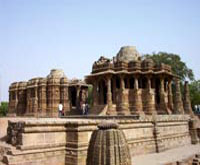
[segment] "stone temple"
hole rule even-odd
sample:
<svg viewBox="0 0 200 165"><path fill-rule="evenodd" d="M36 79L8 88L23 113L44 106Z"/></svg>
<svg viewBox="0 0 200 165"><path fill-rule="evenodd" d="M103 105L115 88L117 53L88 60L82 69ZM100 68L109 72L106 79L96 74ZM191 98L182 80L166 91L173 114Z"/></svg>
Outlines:
<svg viewBox="0 0 200 165"><path fill-rule="evenodd" d="M151 59L144 59L140 56L135 47L128 46L122 48L113 59L102 57L93 64L91 74L87 75L84 81L78 80L68 80L63 72L59 70L52 70L50 74L45 78L38 78L32 79L27 82L20 82L11 84L9 91L9 114L16 114L17 117L0 119L0 164L7 165L39 165L43 164L54 165L78 165L101 164L109 164L116 165L120 164L133 165L140 165L144 163L137 161L141 155L144 160L149 158L148 154L153 154L151 160L145 164L152 165L159 164L164 165L176 165L180 164L195 165L200 164L200 152L199 148L200 136L199 118L192 112L188 85L187 81L184 86L184 95L181 94L179 77L173 74L170 67L164 64L156 65ZM88 115L79 115L80 103L87 101L89 84L93 86L92 95L93 102ZM58 103L64 104L65 117L58 118ZM117 123L116 125L100 125L105 121ZM1 139L4 139L4 143L1 143ZM158 162L151 164L152 161Z"/></svg>
<svg viewBox="0 0 200 165"><path fill-rule="evenodd" d="M88 96L87 95L88 85L83 81L76 79L68 80L66 76L62 70L55 70L54 68L46 78L34 78L26 82L18 82L12 83L9 89L9 114L15 114L19 116L27 116L54 117L58 116L58 106L60 103L63 105L64 115L75 114L79 114L79 110L80 102L86 100Z"/></svg>
<svg viewBox="0 0 200 165"><path fill-rule="evenodd" d="M142 60L140 56L135 47L128 46L126 47L122 47L116 56L112 60L104 57L100 57L98 61L94 62L91 75L86 76L86 81L93 85L93 108L91 113L96 114L113 115L148 114L175 114L179 113L183 115L184 111L180 90L180 86L179 82L178 77L172 74L170 66L163 64L157 65L150 59L146 59ZM172 92L172 83L174 83L176 87L176 91L173 97ZM190 110L186 110L187 112Z"/></svg>

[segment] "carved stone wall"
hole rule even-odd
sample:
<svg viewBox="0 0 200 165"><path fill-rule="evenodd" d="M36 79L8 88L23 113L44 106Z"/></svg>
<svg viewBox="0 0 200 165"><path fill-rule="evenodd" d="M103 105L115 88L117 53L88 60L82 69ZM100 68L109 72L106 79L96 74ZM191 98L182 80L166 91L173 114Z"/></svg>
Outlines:
<svg viewBox="0 0 200 165"><path fill-rule="evenodd" d="M58 105L61 104L63 105L64 114L68 116L71 112L71 104L73 99L76 99L77 104L76 108L79 109L79 105L82 100L81 96L84 96L85 96L84 100L87 100L88 85L84 82L80 80L76 79L69 81L62 70L55 70L54 68L46 78L36 78L32 79L27 82L23 82L15 83L11 84L9 91L9 114L21 116L25 116L48 117L58 117ZM71 98L69 87L73 87L76 89L75 98ZM76 114L78 111L72 113ZM79 93L83 93L82 95Z"/></svg>
<svg viewBox="0 0 200 165"><path fill-rule="evenodd" d="M45 162L49 162L49 159L54 161L59 164L74 165L86 165L87 150L92 132L97 129L97 125L102 121L101 117L95 117L97 118L85 120L73 119L49 119L25 120L21 122L17 121L13 121L9 122L8 134L10 138L8 142L12 145L11 150L7 155L4 155L4 161L10 162L8 163L17 162L23 163L25 160L33 163L41 161ZM131 156L147 153L153 153L157 151L157 146L160 151L184 145L191 144L191 139L189 134L188 123L189 116L185 115L168 115L166 116L147 117L138 119L132 119L120 117L114 120L119 124L120 128L124 133L129 145ZM155 139L155 124L154 126L155 119L157 124L156 128L157 130Z"/></svg>

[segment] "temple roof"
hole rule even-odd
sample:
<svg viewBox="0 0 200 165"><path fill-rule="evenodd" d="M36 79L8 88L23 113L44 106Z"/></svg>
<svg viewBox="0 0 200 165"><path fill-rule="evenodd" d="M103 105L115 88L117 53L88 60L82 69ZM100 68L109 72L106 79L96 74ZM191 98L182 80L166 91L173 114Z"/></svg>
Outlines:
<svg viewBox="0 0 200 165"><path fill-rule="evenodd" d="M126 62L135 61L140 59L140 55L136 49L136 47L134 46L124 46L123 48L122 46L116 57L117 62L118 61L122 61Z"/></svg>
<svg viewBox="0 0 200 165"><path fill-rule="evenodd" d="M59 69L52 69L50 73L47 77L48 79L51 78L55 78L59 79L62 78L66 78L66 76L63 70Z"/></svg>

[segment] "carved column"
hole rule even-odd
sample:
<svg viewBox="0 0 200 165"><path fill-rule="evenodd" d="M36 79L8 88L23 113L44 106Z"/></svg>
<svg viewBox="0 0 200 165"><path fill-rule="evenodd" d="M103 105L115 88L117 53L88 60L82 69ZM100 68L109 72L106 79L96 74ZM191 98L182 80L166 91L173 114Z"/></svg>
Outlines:
<svg viewBox="0 0 200 165"><path fill-rule="evenodd" d="M160 81L160 113L164 114L168 113L166 114L171 114L171 113L168 108L167 106L167 102L165 98L164 82L164 77L161 76Z"/></svg>
<svg viewBox="0 0 200 165"><path fill-rule="evenodd" d="M180 87L180 81L177 79L175 79L175 88L176 86L175 90L176 88L175 95L174 109L177 114L184 114L183 104L182 99Z"/></svg>
<svg viewBox="0 0 200 165"><path fill-rule="evenodd" d="M120 105L118 110L118 114L121 115L125 115L129 114L129 109L126 97L127 97L128 94L126 93L124 79L124 75L120 75L120 85L121 89L119 90L121 90L120 95Z"/></svg>
<svg viewBox="0 0 200 165"><path fill-rule="evenodd" d="M35 86L34 93L35 91L34 105L33 104L34 108L33 110L34 112L35 117L37 114L38 116L38 90L37 92L38 88L36 87Z"/></svg>
<svg viewBox="0 0 200 165"><path fill-rule="evenodd" d="M113 96L112 94L113 100L114 105L116 102L116 81L117 80L113 79Z"/></svg>
<svg viewBox="0 0 200 165"><path fill-rule="evenodd" d="M46 100L47 102L46 89L46 84L45 84L41 86L41 95L40 102L41 106L40 104L41 108L41 114L42 116L46 116L47 103Z"/></svg>
<svg viewBox="0 0 200 165"><path fill-rule="evenodd" d="M155 105L155 94L153 90L151 88L151 78L149 75L147 78L147 88L146 93L147 91L146 96L146 104L145 108L146 106L146 111L144 111L148 114L156 114Z"/></svg>
<svg viewBox="0 0 200 165"><path fill-rule="evenodd" d="M111 75L107 76L107 102L108 108L107 112L110 116L112 114L113 115L112 100L111 84L111 76L109 76Z"/></svg>
<svg viewBox="0 0 200 165"><path fill-rule="evenodd" d="M192 118L194 115L194 114L191 107L190 95L189 88L187 80L184 85L184 109L186 114L190 114Z"/></svg>
<svg viewBox="0 0 200 165"><path fill-rule="evenodd" d="M135 76L134 81L134 89L138 90L139 89L138 78L139 77Z"/></svg>
<svg viewBox="0 0 200 165"><path fill-rule="evenodd" d="M173 103L173 99L172 88L172 81L170 78L168 81L168 106L171 111L173 111L173 105L174 107Z"/></svg>
<svg viewBox="0 0 200 165"><path fill-rule="evenodd" d="M139 88L138 76L135 76L134 79L134 88L133 93L134 91L133 98L134 98L133 101L133 112L132 110L131 114L144 114L142 106L142 101L141 90Z"/></svg>
<svg viewBox="0 0 200 165"><path fill-rule="evenodd" d="M26 100L26 104L27 102L26 107L26 115L30 115L30 111L31 113L30 108L30 103L31 97L30 99L31 95L30 97L31 93L31 92L30 88L28 88L26 94L27 92Z"/></svg>
<svg viewBox="0 0 200 165"><path fill-rule="evenodd" d="M16 90L15 93L15 112L17 115L18 109L18 90Z"/></svg>

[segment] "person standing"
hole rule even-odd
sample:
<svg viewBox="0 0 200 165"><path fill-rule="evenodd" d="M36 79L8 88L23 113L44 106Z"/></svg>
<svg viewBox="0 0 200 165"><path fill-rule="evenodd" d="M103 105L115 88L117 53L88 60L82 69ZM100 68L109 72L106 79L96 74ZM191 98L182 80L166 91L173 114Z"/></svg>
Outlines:
<svg viewBox="0 0 200 165"><path fill-rule="evenodd" d="M63 105L61 104L60 103L58 109L59 113L59 117L62 117L63 115Z"/></svg>
<svg viewBox="0 0 200 165"><path fill-rule="evenodd" d="M86 114L85 113L85 108L86 106L84 102L82 105L82 115Z"/></svg>

